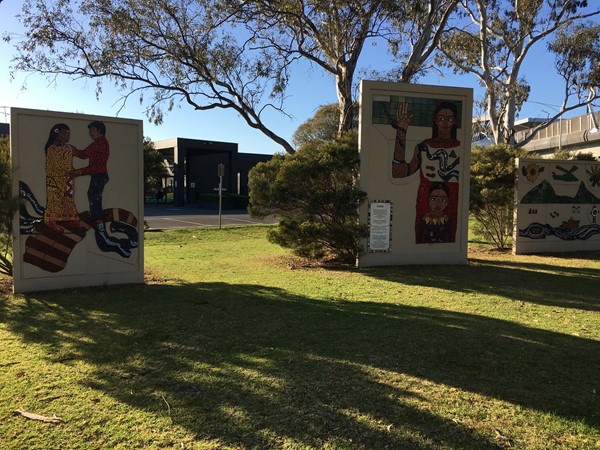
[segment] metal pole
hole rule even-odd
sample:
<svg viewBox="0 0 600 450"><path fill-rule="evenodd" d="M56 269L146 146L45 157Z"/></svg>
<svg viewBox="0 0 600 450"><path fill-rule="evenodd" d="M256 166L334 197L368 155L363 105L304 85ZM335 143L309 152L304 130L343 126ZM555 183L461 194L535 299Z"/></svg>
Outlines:
<svg viewBox="0 0 600 450"><path fill-rule="evenodd" d="M219 229L221 229L222 217L222 176L220 176L219 179Z"/></svg>
<svg viewBox="0 0 600 450"><path fill-rule="evenodd" d="M219 190L218 188L219 196L219 229L221 229L222 225L222 183L224 172L224 167L223 163L218 165L219 185Z"/></svg>

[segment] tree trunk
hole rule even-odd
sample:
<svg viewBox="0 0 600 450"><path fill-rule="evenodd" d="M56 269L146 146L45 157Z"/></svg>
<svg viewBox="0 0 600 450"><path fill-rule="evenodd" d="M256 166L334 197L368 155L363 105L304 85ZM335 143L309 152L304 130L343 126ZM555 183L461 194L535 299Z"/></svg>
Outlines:
<svg viewBox="0 0 600 450"><path fill-rule="evenodd" d="M340 115L338 130L338 136L341 136L344 132L352 130L354 120L354 113L352 93L352 88L353 70L350 70L346 65L338 64L338 73L336 76L336 85Z"/></svg>

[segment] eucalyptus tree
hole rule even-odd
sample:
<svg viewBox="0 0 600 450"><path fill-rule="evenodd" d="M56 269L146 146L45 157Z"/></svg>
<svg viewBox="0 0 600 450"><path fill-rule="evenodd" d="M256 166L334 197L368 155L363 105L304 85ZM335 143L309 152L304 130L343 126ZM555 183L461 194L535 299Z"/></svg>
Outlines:
<svg viewBox="0 0 600 450"><path fill-rule="evenodd" d="M570 108L566 101L571 97L578 98L578 103L586 102L591 113L591 102L599 97L600 81L600 24L590 22L588 23L577 23L559 30L552 42L548 45L548 49L556 55L556 67L559 74L564 80L563 109Z"/></svg>
<svg viewBox="0 0 600 450"><path fill-rule="evenodd" d="M154 123L161 123L165 113L181 102L198 111L227 108L236 111L250 127L255 128L293 154L294 149L285 139L270 128L263 118L268 110L286 114L283 107L288 62L277 58L266 48L255 45L255 36L237 22L242 3L207 0L56 0L52 2L41 0L25 0L20 18L27 32L26 37L16 42L18 51L13 69L45 74L51 77L65 75L71 78L87 78L97 80L97 95L101 94L104 82L114 83L121 90L123 106L130 97L139 95L139 100L146 105L148 116Z"/></svg>
<svg viewBox="0 0 600 450"><path fill-rule="evenodd" d="M390 9L388 0L247 0L244 10L246 21L262 42L265 47L277 53L286 61L297 59L307 60L335 78L335 85L340 112L338 134L351 129L353 121L353 82L358 63L365 44L370 39L375 39L386 33L389 25L389 13ZM398 3L398 10L404 9L403 3Z"/></svg>
<svg viewBox="0 0 600 450"><path fill-rule="evenodd" d="M339 118L338 135L352 129L355 118L355 87L354 80L360 57L366 43L370 40L374 44L388 42L392 55L370 72L374 77L406 82L413 81L433 53L440 35L459 0L421 0L413 2L394 0L249 0L246 5L247 22L254 26L258 22L260 27L252 29L270 46L286 59L301 58L308 60L334 77L340 113ZM380 67L387 67L397 60L401 69L394 71L383 71Z"/></svg>
<svg viewBox="0 0 600 450"><path fill-rule="evenodd" d="M447 29L449 22L456 12L458 0L421 0L407 3L401 11L392 7L391 14L395 32L388 37L391 52L397 65L382 77L392 81L407 82L415 82L419 76L432 69L436 68L432 61L437 49L440 38Z"/></svg>
<svg viewBox="0 0 600 450"><path fill-rule="evenodd" d="M101 95L104 82L114 83L122 92L123 105L134 95L147 107L148 117L157 124L162 122L164 114L182 102L199 111L226 108L235 110L249 126L262 132L290 153L294 152L293 146L269 126L266 118L271 111L290 116L285 104L286 90L297 60L309 61L334 77L340 112L338 135L353 127L354 77L365 43L370 39L389 40L396 58L407 58L401 81L410 81L429 57L450 13L458 0L422 0L415 2L392 0L158 0L25 0L20 18L26 29L26 37L15 41L18 52L13 69L57 76L96 79L97 95ZM390 61L379 61L385 68Z"/></svg>
<svg viewBox="0 0 600 450"><path fill-rule="evenodd" d="M517 113L529 96L530 85L522 75L522 70L533 46L541 42L551 40L559 31L572 24L579 23L600 13L600 8L587 9L587 0L460 0L459 10L463 20L458 20L444 34L439 45L444 57L438 61L450 65L457 73L470 73L476 75L486 90L486 110L495 141L523 146L527 141L515 142L515 122ZM536 132L545 127L569 110L585 105L590 99L576 99L571 103L572 89L568 88L565 92L569 93L557 115L535 128L529 138L533 138Z"/></svg>

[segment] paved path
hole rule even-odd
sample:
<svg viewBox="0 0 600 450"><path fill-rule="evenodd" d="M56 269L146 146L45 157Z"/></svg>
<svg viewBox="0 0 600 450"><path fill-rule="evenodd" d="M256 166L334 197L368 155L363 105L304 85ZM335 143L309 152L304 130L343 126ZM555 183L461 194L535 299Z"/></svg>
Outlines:
<svg viewBox="0 0 600 450"><path fill-rule="evenodd" d="M210 227L219 227L219 219L218 210L212 210L200 209L193 207L179 207L168 204L146 204L144 208L144 219L151 229L205 228ZM264 220L251 218L245 210L223 210L221 217L221 226L235 226L271 223L276 223L276 220L269 218Z"/></svg>

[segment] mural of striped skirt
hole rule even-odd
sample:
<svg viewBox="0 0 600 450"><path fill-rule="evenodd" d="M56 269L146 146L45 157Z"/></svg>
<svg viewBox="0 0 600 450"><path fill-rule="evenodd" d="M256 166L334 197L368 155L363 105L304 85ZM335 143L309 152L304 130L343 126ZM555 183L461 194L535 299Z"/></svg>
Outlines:
<svg viewBox="0 0 600 450"><path fill-rule="evenodd" d="M79 221L59 222L60 227L64 229L63 233L53 230L42 222L37 224L25 243L25 251L23 257L23 261L38 267L46 271L55 273L64 269L71 253L76 245L85 238L88 231L94 229L95 239L99 249L104 252L114 252L125 258L129 258L131 254L131 249L139 247L139 237L137 229L137 218L130 212L120 208L112 208L103 210L103 221L98 223L91 221L89 212L79 213ZM126 236L126 238L109 235L104 224L108 224L111 232Z"/></svg>

